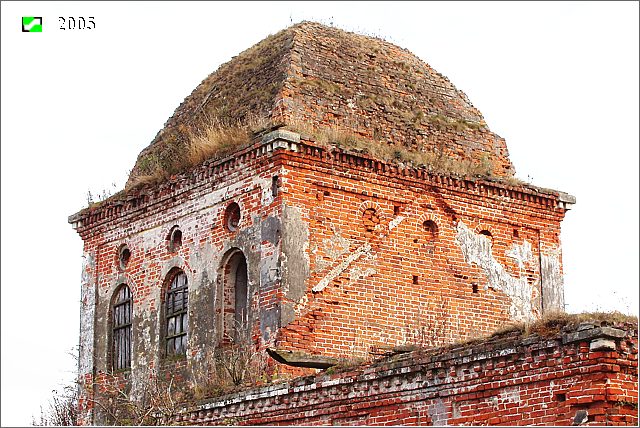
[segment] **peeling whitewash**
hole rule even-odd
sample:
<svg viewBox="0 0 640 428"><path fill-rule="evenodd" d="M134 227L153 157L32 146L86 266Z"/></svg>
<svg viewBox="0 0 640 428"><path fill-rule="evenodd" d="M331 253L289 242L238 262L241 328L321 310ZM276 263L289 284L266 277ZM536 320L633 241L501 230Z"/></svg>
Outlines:
<svg viewBox="0 0 640 428"><path fill-rule="evenodd" d="M317 292L321 291L330 283L336 278L344 272L350 265L364 255L370 253L371 249L371 245L369 243L365 243L359 247L352 253L347 257L340 263L330 270L327 275L322 278L312 289L313 292Z"/></svg>
<svg viewBox="0 0 640 428"><path fill-rule="evenodd" d="M543 297L543 308L545 312L550 311L564 311L564 287L561 266L561 248L558 246L551 246L546 248L544 246L541 250L541 285Z"/></svg>
<svg viewBox="0 0 640 428"><path fill-rule="evenodd" d="M352 285L361 279L363 279L373 275L377 273L376 269L372 267L368 267L364 269L358 266L354 266L348 273L349 279L349 285ZM373 255L369 255L366 257L375 262L377 256Z"/></svg>
<svg viewBox="0 0 640 428"><path fill-rule="evenodd" d="M519 277L512 277L501 264L493 257L490 239L469 229L463 222L458 221L456 239L461 248L465 261L470 264L475 264L483 270L488 280L487 287L501 291L511 298L510 313L511 319L519 321L530 321L537 318L537 310L533 303L536 292L533 285L529 284L526 277L521 270ZM515 258L521 269L528 263L534 261L530 243L526 241L521 245L516 244L506 253L510 257Z"/></svg>
<svg viewBox="0 0 640 428"><path fill-rule="evenodd" d="M85 252L82 257L81 291L80 334L78 371L80 375L88 374L92 373L93 367L93 341L96 295L96 289L92 279L95 272L95 258L90 254Z"/></svg>
<svg viewBox="0 0 640 428"><path fill-rule="evenodd" d="M392 220L390 222L388 226L389 231L391 231L401 224L402 222L405 218L406 217L402 215L398 215Z"/></svg>

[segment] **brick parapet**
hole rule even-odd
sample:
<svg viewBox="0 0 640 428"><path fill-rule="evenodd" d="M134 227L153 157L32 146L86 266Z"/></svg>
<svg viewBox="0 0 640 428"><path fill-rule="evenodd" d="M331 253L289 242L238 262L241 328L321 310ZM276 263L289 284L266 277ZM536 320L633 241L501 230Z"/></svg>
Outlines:
<svg viewBox="0 0 640 428"><path fill-rule="evenodd" d="M418 425L423 424L446 425L570 425L580 410L587 411L587 425L637 425L637 328L625 324L614 339L599 327L588 329L583 339L567 340L574 332L566 332L547 337L531 336L523 338L512 336L491 339L484 342L431 351L416 351L336 374L323 373L280 384L249 390L184 409L169 422L210 425L229 423L240 425L329 425L333 424L388 425ZM611 340L614 347L606 350L591 349L597 340ZM610 387L612 383L623 387Z"/></svg>

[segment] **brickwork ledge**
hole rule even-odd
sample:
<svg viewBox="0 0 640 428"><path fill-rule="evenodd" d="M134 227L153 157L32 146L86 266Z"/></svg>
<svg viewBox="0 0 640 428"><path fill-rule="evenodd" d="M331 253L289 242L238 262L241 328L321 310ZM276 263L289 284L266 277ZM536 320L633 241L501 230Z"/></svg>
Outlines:
<svg viewBox="0 0 640 428"><path fill-rule="evenodd" d="M460 367L484 366L490 361L497 362L512 355L523 354L524 349L539 351L554 348L576 342L588 342L591 350L615 351L621 340L630 337L637 339L638 329L638 318L615 312L608 313L555 314L529 325L519 324L510 325L488 337L476 339L439 348L400 347L390 356L385 356L372 361L350 365L342 362L315 375L301 377L285 382L244 390L227 396L211 398L202 402L198 405L184 409L181 414L186 414L220 408L239 403L250 406L249 402L257 400L282 396L303 391L318 390L336 385L344 385L373 380L379 380L394 376L431 371L438 372L442 370L453 373ZM292 361L304 357L303 353L270 350L268 354L278 361L287 359ZM318 361L322 360L322 356L312 356Z"/></svg>
<svg viewBox="0 0 640 428"><path fill-rule="evenodd" d="M206 178L218 169L227 173L229 169L240 167L241 159L254 158L282 150L306 156L310 153L321 153L325 156L331 156L333 162L344 162L350 165L355 160L365 160L371 165L378 164L386 171L395 171L398 175L417 178L424 177L441 177L440 181L451 180L454 185L493 188L497 189L495 193L505 196L513 196L509 192L518 192L536 197L549 198L557 202L559 208L568 209L575 203L575 197L564 192L535 186L515 180L496 177L462 176L451 173L428 170L423 166L415 166L398 161L386 161L366 153L356 152L345 147L318 143L309 137L284 129L277 129L259 137L251 145L219 159L210 159L188 171L173 176L163 182L147 184L143 186L125 189L106 199L92 204L69 217L68 222L78 229L87 224L86 218L92 216L103 218L102 211L121 213L132 208L141 209L146 201L153 203L159 202L164 198L175 197L180 189L206 184ZM342 159L342 154L349 158Z"/></svg>

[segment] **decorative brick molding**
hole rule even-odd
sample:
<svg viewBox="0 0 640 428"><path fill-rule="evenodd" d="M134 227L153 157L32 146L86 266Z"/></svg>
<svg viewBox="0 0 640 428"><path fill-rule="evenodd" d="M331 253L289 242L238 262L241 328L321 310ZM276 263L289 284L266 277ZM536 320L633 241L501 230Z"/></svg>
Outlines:
<svg viewBox="0 0 640 428"><path fill-rule="evenodd" d="M637 425L637 326L620 324L617 328L582 325L575 330L558 333L550 337L509 335L473 344L452 346L443 350L415 351L335 374L320 374L226 396L184 410L166 423L186 423L190 425L354 425L571 425L578 414L587 417L583 425ZM612 349L593 349L594 344L610 340Z"/></svg>

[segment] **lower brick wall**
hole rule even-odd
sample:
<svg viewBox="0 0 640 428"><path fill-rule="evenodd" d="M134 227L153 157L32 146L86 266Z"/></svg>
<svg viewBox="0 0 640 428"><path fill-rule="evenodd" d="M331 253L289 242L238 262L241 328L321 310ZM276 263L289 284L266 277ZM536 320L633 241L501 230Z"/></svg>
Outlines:
<svg viewBox="0 0 640 428"><path fill-rule="evenodd" d="M583 323L577 326L543 337L537 334L524 336L518 331L480 342L454 346L432 351L419 350L394 356L338 373L325 372L284 383L253 389L218 399L184 410L165 423L199 425L462 425L572 425L574 421L589 425L638 425L637 326L632 324L618 324L613 327L596 323Z"/></svg>

